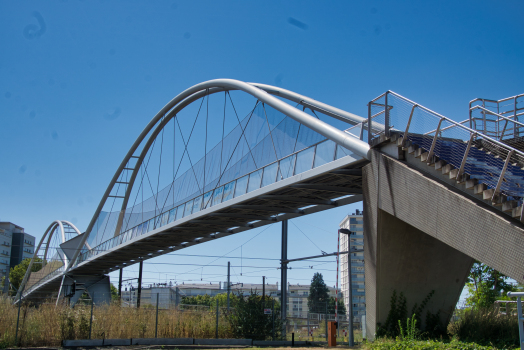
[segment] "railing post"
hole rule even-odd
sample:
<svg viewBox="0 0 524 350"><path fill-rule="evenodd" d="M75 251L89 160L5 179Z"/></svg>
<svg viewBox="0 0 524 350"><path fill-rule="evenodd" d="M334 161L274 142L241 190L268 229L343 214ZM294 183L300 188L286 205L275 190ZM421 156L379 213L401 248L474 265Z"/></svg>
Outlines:
<svg viewBox="0 0 524 350"><path fill-rule="evenodd" d="M472 109L471 103L470 101L469 108L469 115L470 125L470 129L473 129L473 123L472 114L473 110Z"/></svg>
<svg viewBox="0 0 524 350"><path fill-rule="evenodd" d="M514 97L514 120L517 121L517 101L518 95ZM520 133L521 132L517 132L517 124L514 124L514 138L518 137Z"/></svg>
<svg viewBox="0 0 524 350"><path fill-rule="evenodd" d="M499 140L502 141L508 124L508 120L506 120L505 123L504 127L500 136ZM514 136L515 134L516 124L515 126L514 124Z"/></svg>
<svg viewBox="0 0 524 350"><path fill-rule="evenodd" d="M405 132L404 132L402 140L402 145L400 146L404 147L409 133L409 129L415 109L418 105L414 104L412 108L408 122L406 126Z"/></svg>
<svg viewBox="0 0 524 350"><path fill-rule="evenodd" d="M372 127L371 110L371 106L372 102L371 100L368 104L368 121L367 125L368 129L368 144L371 144L372 136Z"/></svg>
<svg viewBox="0 0 524 350"><path fill-rule="evenodd" d="M463 175L469 152L472 145L473 140L475 135L476 134L472 133L468 142L466 150L458 172L456 178L457 181L460 180L461 176Z"/></svg>
<svg viewBox="0 0 524 350"><path fill-rule="evenodd" d="M427 157L428 161L430 161L430 160L433 155L437 140L440 130L442 122L444 119L445 118L441 118L439 122L438 126L435 132L435 136L434 136L432 144Z"/></svg>
<svg viewBox="0 0 524 350"><path fill-rule="evenodd" d="M491 199L492 202L496 202L496 200L500 192L500 188L502 184L507 167L509 163L510 159L514 152L514 150L510 150L505 161L503 168L499 177L495 190Z"/></svg>
<svg viewBox="0 0 524 350"><path fill-rule="evenodd" d="M385 137L390 137L390 120L389 116L388 99L388 91L385 95Z"/></svg>

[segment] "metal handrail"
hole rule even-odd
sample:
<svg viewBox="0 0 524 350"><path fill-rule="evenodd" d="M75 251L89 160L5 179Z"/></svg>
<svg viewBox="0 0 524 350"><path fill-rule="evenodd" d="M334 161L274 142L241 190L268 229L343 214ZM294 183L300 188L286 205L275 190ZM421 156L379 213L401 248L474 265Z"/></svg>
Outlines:
<svg viewBox="0 0 524 350"><path fill-rule="evenodd" d="M524 152L513 148L503 143L485 135L471 128L465 126L453 120L438 113L411 100L390 90L386 93L392 94L397 97L406 101L407 102L418 105L418 107L432 114L453 124L458 127L463 129L471 133L476 133L478 138L480 137L501 147L510 150L514 150L518 155L524 156ZM386 95L382 94L381 96Z"/></svg>
<svg viewBox="0 0 524 350"><path fill-rule="evenodd" d="M512 122L519 125L524 126L524 123L519 122L509 118L497 113L491 111L481 106L477 106L479 105L472 107L471 106L470 111L472 111L476 109L480 109L484 111L489 114L499 117L500 118L496 121L504 120ZM520 115L524 114L523 112L522 114L518 114Z"/></svg>
<svg viewBox="0 0 524 350"><path fill-rule="evenodd" d="M486 101L498 103L513 99L515 99L524 96L524 94L520 94L516 95L498 100L494 100L481 98L476 98L472 100L469 102L470 104L477 101Z"/></svg>
<svg viewBox="0 0 524 350"><path fill-rule="evenodd" d="M456 126L457 125L450 125L452 126L448 126L444 128L438 131L442 132L446 130L450 129ZM434 129L434 130L424 133L424 135L428 135L433 133L437 131L437 129ZM462 124L470 121L470 119L465 120L457 123Z"/></svg>

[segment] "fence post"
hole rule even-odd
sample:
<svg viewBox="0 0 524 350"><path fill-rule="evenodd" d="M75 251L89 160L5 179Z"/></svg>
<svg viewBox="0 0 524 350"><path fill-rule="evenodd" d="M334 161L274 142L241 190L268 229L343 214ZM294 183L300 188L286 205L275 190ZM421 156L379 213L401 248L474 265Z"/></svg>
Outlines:
<svg viewBox="0 0 524 350"><path fill-rule="evenodd" d="M328 339L328 323L327 319L328 313L328 305L326 301L325 304L325 326L326 342Z"/></svg>
<svg viewBox="0 0 524 350"><path fill-rule="evenodd" d="M309 312L307 312L307 337L309 341L310 331L310 327L309 316Z"/></svg>
<svg viewBox="0 0 524 350"><path fill-rule="evenodd" d="M91 339L92 335L92 326L93 314L94 298L94 292L92 298L91 296L92 301L91 308L90 323L89 334L89 339Z"/></svg>
<svg viewBox="0 0 524 350"><path fill-rule="evenodd" d="M275 299L273 299L272 302L272 336L273 342L275 339Z"/></svg>
<svg viewBox="0 0 524 350"><path fill-rule="evenodd" d="M155 338L157 338L158 322L158 315L159 299L159 293L157 293L156 306L156 315L155 332Z"/></svg>
<svg viewBox="0 0 524 350"><path fill-rule="evenodd" d="M218 331L219 315L219 301L217 297L216 304L216 332L215 336L217 340L218 338Z"/></svg>

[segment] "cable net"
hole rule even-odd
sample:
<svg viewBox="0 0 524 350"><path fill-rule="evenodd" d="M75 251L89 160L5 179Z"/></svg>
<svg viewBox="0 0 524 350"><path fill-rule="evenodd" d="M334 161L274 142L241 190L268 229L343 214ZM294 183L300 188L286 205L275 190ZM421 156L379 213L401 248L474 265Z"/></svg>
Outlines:
<svg viewBox="0 0 524 350"><path fill-rule="evenodd" d="M257 101L250 113L246 116L222 139L200 159L166 186L145 200L130 206L124 211L105 211L100 213L88 239L91 250L84 248L78 260L80 262L152 230L194 213L255 190L343 157L349 156L360 160L360 157L328 140L323 136L271 107ZM314 116L325 121L332 118L315 111ZM360 137L360 128L347 131L353 136ZM118 225L120 217L124 217L119 230Z"/></svg>

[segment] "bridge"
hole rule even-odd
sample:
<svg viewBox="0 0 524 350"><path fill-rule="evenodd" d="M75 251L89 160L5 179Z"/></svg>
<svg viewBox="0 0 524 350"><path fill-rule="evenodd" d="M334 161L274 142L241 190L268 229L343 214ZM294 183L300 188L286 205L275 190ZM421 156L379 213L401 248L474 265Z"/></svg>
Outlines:
<svg viewBox="0 0 524 350"><path fill-rule="evenodd" d="M364 201L367 334L374 334L377 324L386 321L392 291L403 292L410 305L420 301L432 290L437 291L427 307L432 312L441 311L442 322L448 322L474 260L479 260L520 282L524 282L524 210L524 155L522 143L524 100L521 95L499 101L480 99L471 102L469 118L461 122L454 121L391 91L384 93L368 103L368 116L364 118L281 88L229 79L217 79L198 84L177 95L152 118L133 144L116 171L84 233L68 222L54 221L44 233L20 287L17 299L35 300L37 296L54 295L56 299L70 293L73 303L83 291L70 292L73 281L82 281L88 291L109 291L108 273L157 256L275 222L283 222L282 251L282 297L286 296L287 262L287 220L355 202ZM31 272L34 264L43 264L39 271Z"/></svg>

